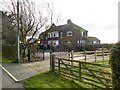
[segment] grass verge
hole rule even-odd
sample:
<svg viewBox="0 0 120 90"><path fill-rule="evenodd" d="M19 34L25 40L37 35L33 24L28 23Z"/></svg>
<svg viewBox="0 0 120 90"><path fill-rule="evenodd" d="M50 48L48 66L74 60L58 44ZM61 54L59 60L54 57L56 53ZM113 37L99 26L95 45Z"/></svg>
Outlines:
<svg viewBox="0 0 120 90"><path fill-rule="evenodd" d="M73 82L75 81L72 81L60 76L60 75L57 74L52 72L47 72L37 75L25 80L23 80L24 87L27 88L77 88L84 89L82 88L84 87L77 84Z"/></svg>
<svg viewBox="0 0 120 90"><path fill-rule="evenodd" d="M94 80L92 81L91 81L87 80L84 80L80 82L77 80L70 79L57 74L52 72L48 72L44 73L34 76L23 81L23 83L25 88L79 88L80 90L82 89L84 90L86 88L96 88L96 85L102 87L102 88L106 88L106 86L99 84L101 83L97 83L93 82L94 81L99 81L99 79L96 79L94 76L82 75L84 77L92 80ZM91 65L86 66L93 69L93 70L97 70L105 72L110 72L111 74L111 69L109 68L103 68L105 67L101 68L103 67L100 68L95 66L95 67ZM110 64L108 62L108 60L103 60L105 61L101 61L95 62L98 64L106 65ZM100 77L104 76L102 77L109 78L109 79L111 78L107 76L109 75L105 75L99 72L97 72L94 74ZM104 78L100 80L102 81L102 82L106 84L104 85L107 85L108 81L107 82ZM82 72L90 74L91 73L86 70L82 70ZM87 84L85 83L85 81L92 84L93 85ZM69 70L64 70L64 72L69 72Z"/></svg>

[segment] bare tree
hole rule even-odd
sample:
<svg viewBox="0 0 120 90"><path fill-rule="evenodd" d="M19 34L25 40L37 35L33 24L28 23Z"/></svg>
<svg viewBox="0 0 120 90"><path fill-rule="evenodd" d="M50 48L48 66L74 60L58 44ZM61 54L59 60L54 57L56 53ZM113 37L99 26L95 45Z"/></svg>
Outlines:
<svg viewBox="0 0 120 90"><path fill-rule="evenodd" d="M63 18L59 12L56 16L54 9L54 3L52 1L52 4L51 4L47 2L46 4L47 4L46 8L48 12L48 22L49 22L47 26L48 29L53 23L57 25L58 24L65 20L67 18Z"/></svg>
<svg viewBox="0 0 120 90"><path fill-rule="evenodd" d="M43 4L43 7L41 3L41 6L39 6L43 8L39 9L40 10L36 12L36 7L35 3L31 2L28 0L20 0L20 6L19 4L20 8L19 13L20 20L19 18L20 24L20 40L24 47L24 54L25 52L26 47L40 40L39 32L43 29L46 28L48 29L51 25L53 23L54 13L53 6L53 2L52 4L52 8L48 2L47 5L48 6L44 6ZM12 2L8 3L3 0L4 1L0 2L0 3L5 6L8 11L11 16L12 14L13 20L14 18L13 22L14 20L13 24L16 25L17 23L17 16L16 18L17 12L17 4L16 0L12 0L10 1ZM59 14L56 19L56 23L58 23L58 22L63 20ZM46 9L47 11L46 12L48 13L44 14L44 10L45 10ZM28 35L30 38L27 40ZM45 9L43 10L44 7L46 7Z"/></svg>
<svg viewBox="0 0 120 90"><path fill-rule="evenodd" d="M19 18L20 22L20 32L21 38L22 36L21 42L25 44L25 43L29 43L31 42L33 38L37 38L36 40L40 40L38 38L39 38L38 33L41 28L45 26L45 24L47 21L47 20L46 16L44 16L42 15L43 11L39 11L39 14L36 13L36 8L35 3L31 2L28 0L21 0L20 5L20 14L19 12L20 20ZM16 12L17 8L16 2L15 0L11 0L11 7L7 4L4 2L3 1L3 5L9 10L8 12L12 15L13 15L15 23L14 21L14 24L16 24L16 20L17 10ZM27 36L31 36L31 38L27 41L29 42L26 42L26 38ZM36 37L37 34L38 37Z"/></svg>
<svg viewBox="0 0 120 90"><path fill-rule="evenodd" d="M29 44L31 44L37 42L39 39L39 31L44 27L46 22L47 22L47 20L46 16L44 16L42 15L43 11L39 11L39 14L36 13L36 8L35 3L31 2L28 0L21 0L20 5L19 15L20 19L19 18L20 24L20 40L24 47L24 53L26 48ZM13 18L14 16L14 23L16 26L17 22L16 20L17 20L16 14L17 16L17 7L16 3L18 3L14 0L11 0L10 5L6 2L5 1L1 2L3 6L4 5L8 10L8 11ZM29 35L30 38L28 40L26 39Z"/></svg>

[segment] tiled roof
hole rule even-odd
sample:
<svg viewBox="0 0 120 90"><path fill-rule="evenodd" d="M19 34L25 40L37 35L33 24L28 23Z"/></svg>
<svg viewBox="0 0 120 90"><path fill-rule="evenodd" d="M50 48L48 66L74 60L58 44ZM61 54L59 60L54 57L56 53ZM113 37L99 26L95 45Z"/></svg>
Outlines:
<svg viewBox="0 0 120 90"><path fill-rule="evenodd" d="M55 29L58 30L68 30L68 28L72 29L73 30L80 30L80 32L88 31L79 26L73 23L70 24L68 24L57 26L55 26Z"/></svg>
<svg viewBox="0 0 120 90"><path fill-rule="evenodd" d="M83 36L83 40L84 39L91 41L99 41L99 39L95 37L85 36Z"/></svg>
<svg viewBox="0 0 120 90"><path fill-rule="evenodd" d="M54 30L59 31L70 30L68 29L73 30L80 30L78 31L83 32L88 31L83 28L71 22L68 23L63 25L56 26L55 24L52 24L50 28L44 32L40 33L43 34L44 34L50 31L56 31Z"/></svg>

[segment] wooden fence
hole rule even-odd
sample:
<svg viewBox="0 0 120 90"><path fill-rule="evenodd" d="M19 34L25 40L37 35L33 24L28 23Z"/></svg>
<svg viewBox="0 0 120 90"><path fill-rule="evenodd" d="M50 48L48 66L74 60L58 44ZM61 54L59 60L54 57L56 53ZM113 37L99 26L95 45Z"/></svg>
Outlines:
<svg viewBox="0 0 120 90"><path fill-rule="evenodd" d="M50 57L50 53L54 54L59 58L72 59L70 60L74 59L75 60L88 62L95 61L96 62L98 60L103 60L107 57L108 59L109 55L109 51L108 50L104 50L105 49L98 51L99 50L91 51L86 51L86 50L83 52L72 52L74 51L68 52L54 52L41 50L31 51L31 55L29 56L31 56L31 60L33 61L37 61L46 60L47 58L47 61ZM27 57L25 58L26 60L27 62ZM46 54L47 52L47 56Z"/></svg>
<svg viewBox="0 0 120 90"><path fill-rule="evenodd" d="M68 58L76 60L81 60L86 62L87 60L87 62L91 61L89 62L94 61L96 62L98 60L105 60L106 58L109 59L109 50L106 50L102 49L104 50L101 50L97 51L99 50L91 51L86 51L86 50L83 52L73 52L72 50L69 56L71 56Z"/></svg>
<svg viewBox="0 0 120 90"><path fill-rule="evenodd" d="M35 51L30 51L30 61L37 61L50 60L50 55L51 51L39 50L33 50ZM21 58L21 62L28 62L28 57L26 56L25 58Z"/></svg>
<svg viewBox="0 0 120 90"><path fill-rule="evenodd" d="M89 85L92 85L92 87L103 88L110 88L112 87L111 80L111 73L109 72L108 71L109 66L105 65L97 64L88 62L84 62L73 60L60 58L56 58L54 54L51 54L50 59L50 70L58 73L59 74L60 74L69 78L69 79L76 80L80 81ZM72 64L69 64L70 63Z"/></svg>
<svg viewBox="0 0 120 90"><path fill-rule="evenodd" d="M32 51L31 54L31 60L34 61L44 60L45 56L45 54L44 50L40 50L38 51Z"/></svg>
<svg viewBox="0 0 120 90"><path fill-rule="evenodd" d="M70 58L70 56L71 52L54 52L51 54L55 54L55 56L62 58Z"/></svg>

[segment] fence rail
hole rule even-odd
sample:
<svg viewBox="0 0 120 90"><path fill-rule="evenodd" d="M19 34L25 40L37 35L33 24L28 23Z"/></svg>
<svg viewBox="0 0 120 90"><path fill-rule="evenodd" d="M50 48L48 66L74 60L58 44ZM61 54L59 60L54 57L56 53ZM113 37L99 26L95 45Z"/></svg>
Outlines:
<svg viewBox="0 0 120 90"><path fill-rule="evenodd" d="M80 81L86 83L95 87L104 88L108 88L112 87L111 81L110 76L111 78L111 73L106 70L105 66L109 67L107 65L103 65L89 62L85 62L74 60L67 59L61 58L59 58L55 57L55 54L51 54L50 58L51 56L50 63L51 71L53 71L57 72L57 73L67 77L70 79L72 79Z"/></svg>
<svg viewBox="0 0 120 90"><path fill-rule="evenodd" d="M109 50L103 50L105 49L98 51L99 50L91 51L86 51L86 50L83 52L75 52L71 51L71 52L70 55L71 53L70 57L71 59L84 61L87 62L95 61L96 62L98 60L105 60L107 57L109 60Z"/></svg>
<svg viewBox="0 0 120 90"><path fill-rule="evenodd" d="M102 60L103 58L103 60L107 57L109 57L109 51L108 50L104 50L104 49L100 51L96 50L97 51L86 51L86 50L82 52L72 52L74 51L68 52L54 52L50 51L38 50L32 50L30 54L31 61L39 61L47 59L51 58L50 57L50 53L55 54L55 56L60 57L58 58L72 59L70 60L74 59L75 60L88 62L95 61L96 62L98 60ZM22 58L24 59L20 58L23 60L24 61L22 62L27 61L27 56L26 58Z"/></svg>

